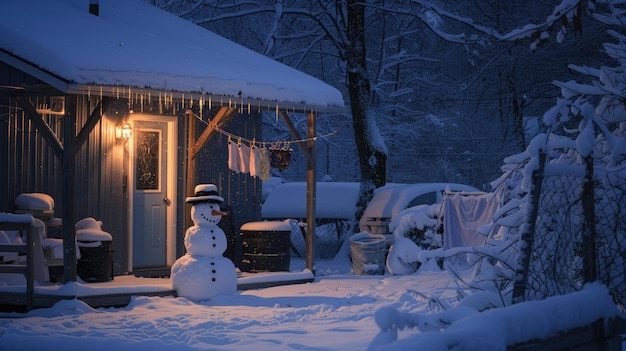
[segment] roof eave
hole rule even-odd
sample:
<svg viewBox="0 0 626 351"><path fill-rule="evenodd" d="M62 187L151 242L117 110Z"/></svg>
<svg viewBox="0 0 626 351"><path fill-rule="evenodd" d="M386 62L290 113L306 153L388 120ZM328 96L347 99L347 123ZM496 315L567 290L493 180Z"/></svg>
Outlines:
<svg viewBox="0 0 626 351"><path fill-rule="evenodd" d="M182 101L187 101L189 105L200 104L204 106L228 106L250 112L259 111L270 111L277 110L293 113L345 113L346 109L345 106L333 105L313 105L302 102L298 102L271 100L249 97L245 97L226 95L221 95L199 92L165 90L146 87L141 88L137 87L118 86L91 84L77 84L73 83L68 85L66 92L69 94L90 94L114 97L137 99L143 98L160 99L170 99Z"/></svg>
<svg viewBox="0 0 626 351"><path fill-rule="evenodd" d="M208 94L210 93L173 91L146 87L141 88L135 87L72 83L4 50L0 50L0 61L26 73L57 90L62 94L92 94L117 97L134 98L142 96L148 96L156 98L164 98L189 101L190 104L201 103L208 105L224 106L226 105L245 110L249 112L256 111L279 110L291 113L345 113L345 106L335 105L308 104L301 102L271 100L247 97Z"/></svg>
<svg viewBox="0 0 626 351"><path fill-rule="evenodd" d="M0 61L5 63L47 84L63 93L67 92L69 86L67 81L57 76L30 63L4 50L0 49Z"/></svg>

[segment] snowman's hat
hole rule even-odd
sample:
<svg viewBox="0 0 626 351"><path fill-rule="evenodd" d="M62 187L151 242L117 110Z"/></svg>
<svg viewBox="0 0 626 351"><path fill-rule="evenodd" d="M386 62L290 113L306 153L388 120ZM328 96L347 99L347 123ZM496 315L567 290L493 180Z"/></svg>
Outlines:
<svg viewBox="0 0 626 351"><path fill-rule="evenodd" d="M200 184L195 187L194 193L195 193L193 197L187 197L186 200L187 203L221 203L225 200L222 197L218 196L217 187L213 184Z"/></svg>

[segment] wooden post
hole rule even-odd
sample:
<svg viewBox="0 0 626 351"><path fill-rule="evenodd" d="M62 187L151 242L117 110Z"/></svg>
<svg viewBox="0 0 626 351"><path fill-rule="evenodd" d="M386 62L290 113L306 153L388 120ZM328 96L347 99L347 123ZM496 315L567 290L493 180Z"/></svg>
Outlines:
<svg viewBox="0 0 626 351"><path fill-rule="evenodd" d="M307 143L308 154L307 163L307 181L306 204L306 220L307 224L306 249L306 268L315 273L315 253L316 209L316 166L315 143L314 137L316 132L315 119L313 112L310 112L307 117L307 122L308 126L307 135L308 140Z"/></svg>
<svg viewBox="0 0 626 351"><path fill-rule="evenodd" d="M186 160L187 164L185 186L185 197L193 195L196 179L196 158L192 151L195 144L196 136L196 123L194 115L191 111L187 111L187 124L188 128L187 135L187 156ZM192 226L192 221L190 215L190 206L186 203L182 203L185 208L184 217L185 228Z"/></svg>
<svg viewBox="0 0 626 351"><path fill-rule="evenodd" d="M63 170L63 214L62 218L63 228L64 283L72 282L76 281L76 239L74 225L76 221L75 214L75 154L76 132L76 110L75 97L68 95L66 97L66 113L63 119L64 127L64 142L62 158Z"/></svg>

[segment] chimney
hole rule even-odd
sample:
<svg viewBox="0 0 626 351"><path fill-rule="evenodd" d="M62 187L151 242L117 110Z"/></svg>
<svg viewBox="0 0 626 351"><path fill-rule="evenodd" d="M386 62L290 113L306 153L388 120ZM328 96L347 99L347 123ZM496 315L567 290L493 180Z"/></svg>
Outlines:
<svg viewBox="0 0 626 351"><path fill-rule="evenodd" d="M89 12L94 15L97 16L99 16L99 0L89 0Z"/></svg>

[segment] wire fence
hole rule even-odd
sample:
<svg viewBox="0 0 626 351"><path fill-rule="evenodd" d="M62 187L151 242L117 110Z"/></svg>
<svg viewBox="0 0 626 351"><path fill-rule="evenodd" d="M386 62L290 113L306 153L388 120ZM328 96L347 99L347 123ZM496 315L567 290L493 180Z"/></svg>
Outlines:
<svg viewBox="0 0 626 351"><path fill-rule="evenodd" d="M593 159L576 157L580 162L577 172L570 169L566 172L550 165L550 159L540 163L540 169L535 173L533 189L541 189L529 199L537 210L528 219L529 228L535 228L526 235L522 234L522 239L527 250L528 259L522 275L526 277L525 281L517 281L513 299L536 300L580 290L585 283L599 281L608 287L616 303L623 311L626 303L626 188L623 180L616 179L614 175L608 172L594 172Z"/></svg>

